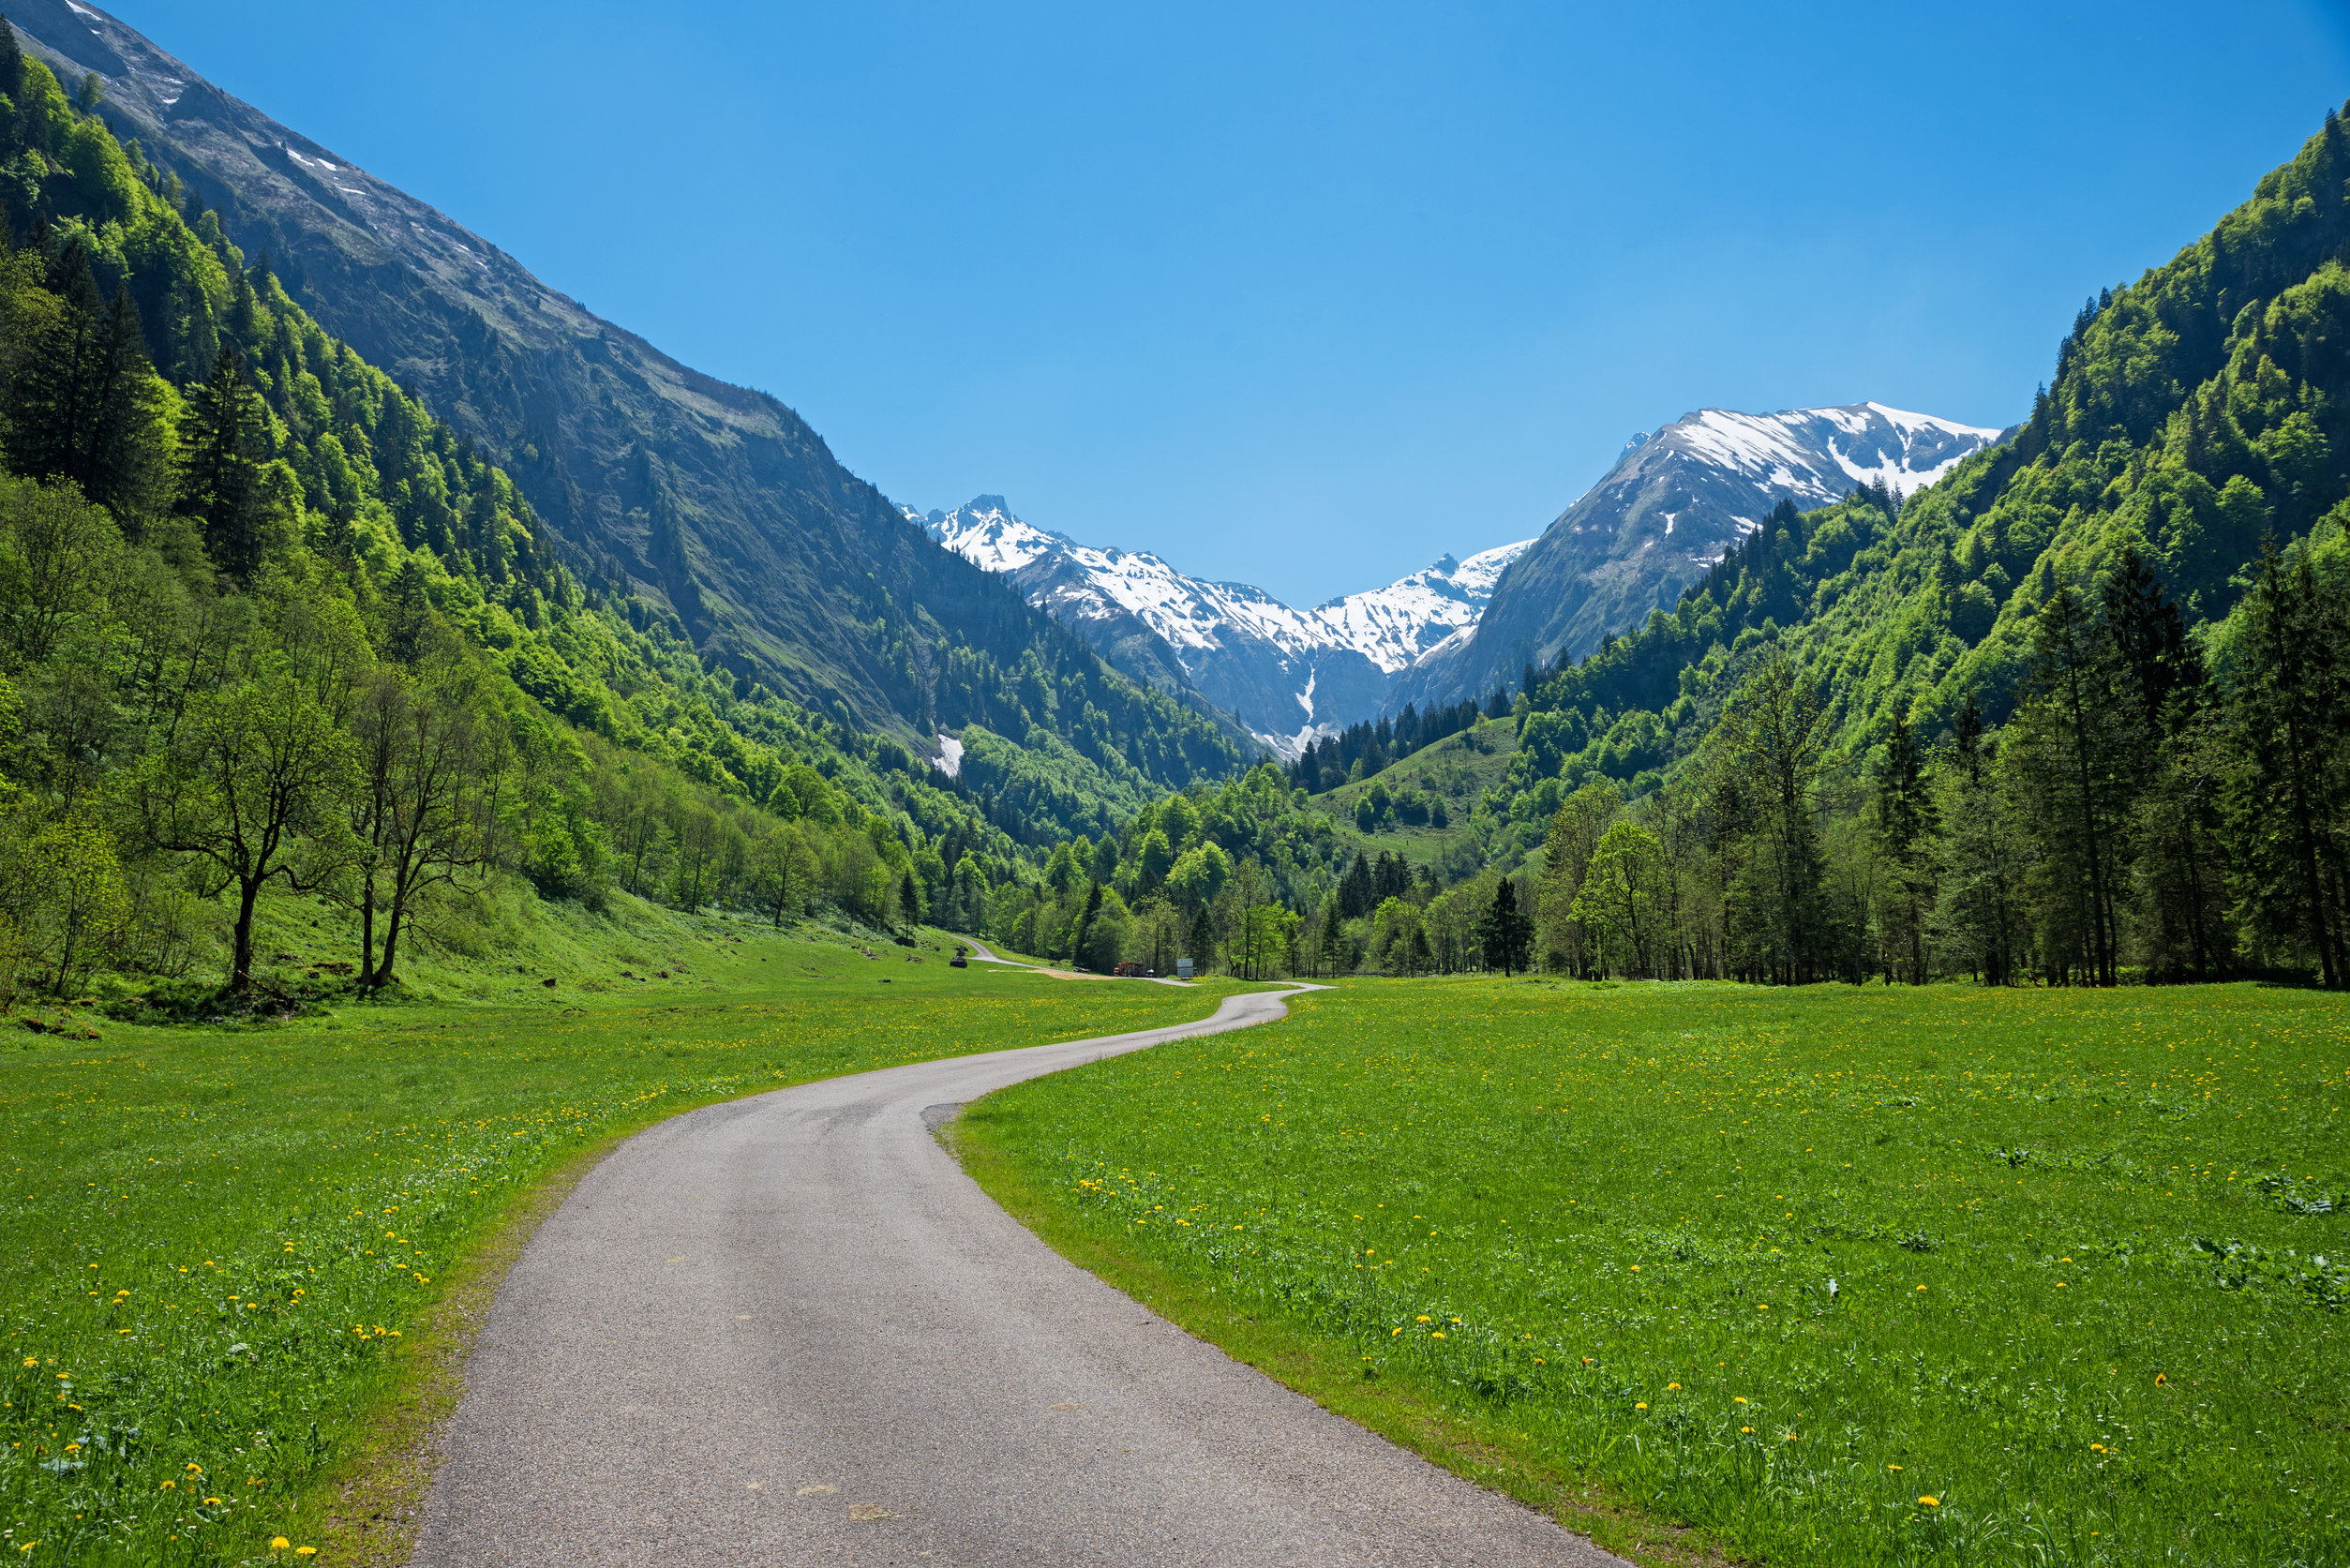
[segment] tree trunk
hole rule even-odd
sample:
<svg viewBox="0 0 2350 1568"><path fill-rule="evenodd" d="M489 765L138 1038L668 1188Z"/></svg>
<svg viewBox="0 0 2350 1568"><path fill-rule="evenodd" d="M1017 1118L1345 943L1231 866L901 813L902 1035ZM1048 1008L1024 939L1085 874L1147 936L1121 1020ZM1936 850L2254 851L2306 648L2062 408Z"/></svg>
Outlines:
<svg viewBox="0 0 2350 1568"><path fill-rule="evenodd" d="M262 878L239 876L239 906L232 935L232 959L230 990L232 995L243 996L250 992L253 953L252 930L255 907L262 884Z"/></svg>

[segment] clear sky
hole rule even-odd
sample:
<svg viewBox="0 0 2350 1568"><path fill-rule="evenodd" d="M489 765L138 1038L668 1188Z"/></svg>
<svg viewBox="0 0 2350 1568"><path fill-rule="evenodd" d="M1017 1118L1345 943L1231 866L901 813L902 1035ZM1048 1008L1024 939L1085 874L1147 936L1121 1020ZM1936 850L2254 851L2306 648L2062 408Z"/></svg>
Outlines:
<svg viewBox="0 0 2350 1568"><path fill-rule="evenodd" d="M1032 6L516 3L462 0L323 7L311 0L110 0L110 8L212 80L486 235L557 288L702 370L783 397L888 495L923 508L999 491L1030 521L1308 603L1384 582L1435 559L1533 535L1603 472L1630 436L1708 404L1755 411L1868 399L1991 426L2019 419L2083 297L2168 259L2295 150L2350 90L2350 7L2342 0L1912 5L1601 4Z"/></svg>

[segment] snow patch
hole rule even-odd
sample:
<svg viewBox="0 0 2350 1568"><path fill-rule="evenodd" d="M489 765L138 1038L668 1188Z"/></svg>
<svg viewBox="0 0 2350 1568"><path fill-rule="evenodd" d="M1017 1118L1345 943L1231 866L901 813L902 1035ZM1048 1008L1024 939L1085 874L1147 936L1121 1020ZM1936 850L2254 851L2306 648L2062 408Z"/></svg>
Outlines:
<svg viewBox="0 0 2350 1568"><path fill-rule="evenodd" d="M932 760L933 765L950 778L959 778L964 757L964 743L957 738L942 734L937 737L941 755Z"/></svg>
<svg viewBox="0 0 2350 1568"><path fill-rule="evenodd" d="M907 520L983 570L1005 575L1045 562L1031 578L1031 601L1064 617L1113 619L1121 611L1139 620L1170 646L1189 672L1224 650L1236 632L1270 644L1306 676L1301 688L1292 693L1309 722L1307 739L1316 726L1317 658L1335 652L1357 653L1384 674L1392 675L1474 626L1504 569L1534 543L1522 541L1474 553L1464 560L1446 555L1430 566L1381 588L1334 599L1307 611L1289 605L1251 585L1197 579L1147 552L1086 545L1020 520L998 496L982 496L951 512L900 509ZM1266 743L1294 754L1306 740L1260 735Z"/></svg>

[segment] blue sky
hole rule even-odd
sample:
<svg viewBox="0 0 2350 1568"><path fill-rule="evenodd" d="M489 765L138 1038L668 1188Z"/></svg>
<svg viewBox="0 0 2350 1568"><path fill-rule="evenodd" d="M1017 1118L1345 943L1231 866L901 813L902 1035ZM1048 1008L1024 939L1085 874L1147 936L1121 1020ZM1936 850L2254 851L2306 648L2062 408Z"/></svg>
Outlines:
<svg viewBox="0 0 2350 1568"><path fill-rule="evenodd" d="M356 7L279 0L115 0L110 8L217 82L477 230L555 286L703 371L771 391L803 413L848 465L899 500L926 507L1001 491L1028 520L1309 604L1539 530L1604 471L1629 436L1708 404L1754 411L1869 399L1992 426L2019 418L2083 296L2165 261L2287 157L2350 90L2350 7L2306 0L2122 4L1282 6L566 5L429 0Z"/></svg>

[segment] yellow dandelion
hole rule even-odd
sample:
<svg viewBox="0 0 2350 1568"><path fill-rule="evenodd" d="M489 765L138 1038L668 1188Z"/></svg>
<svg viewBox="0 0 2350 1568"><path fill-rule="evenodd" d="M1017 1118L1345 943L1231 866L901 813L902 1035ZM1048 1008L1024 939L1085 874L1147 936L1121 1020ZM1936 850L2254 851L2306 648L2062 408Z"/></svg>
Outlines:
<svg viewBox="0 0 2350 1568"><path fill-rule="evenodd" d="M1919 1504L1929 1507L1940 1507L1939 1499L1931 1495L1923 1495L1918 1498Z"/></svg>
<svg viewBox="0 0 2350 1568"><path fill-rule="evenodd" d="M276 1536L270 1543L270 1550L284 1550L289 1548L292 1545L289 1539L283 1536Z"/></svg>

